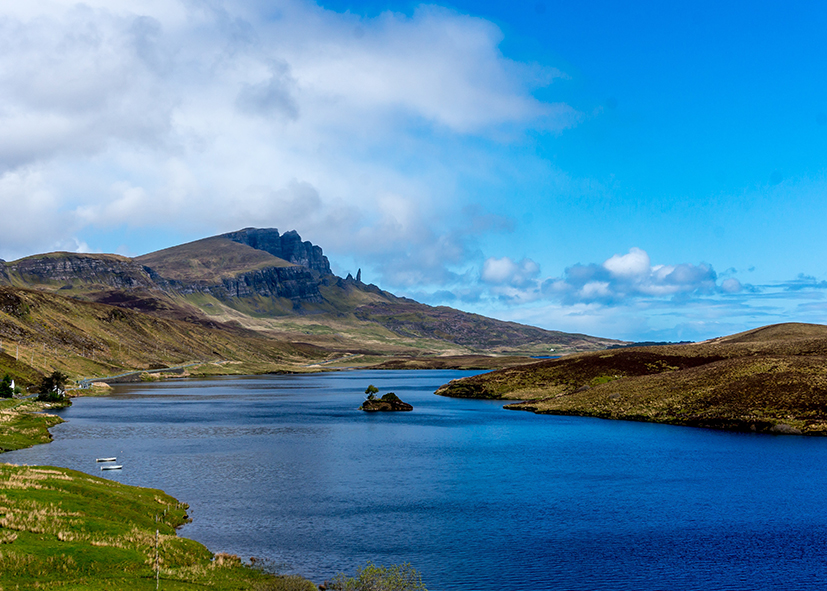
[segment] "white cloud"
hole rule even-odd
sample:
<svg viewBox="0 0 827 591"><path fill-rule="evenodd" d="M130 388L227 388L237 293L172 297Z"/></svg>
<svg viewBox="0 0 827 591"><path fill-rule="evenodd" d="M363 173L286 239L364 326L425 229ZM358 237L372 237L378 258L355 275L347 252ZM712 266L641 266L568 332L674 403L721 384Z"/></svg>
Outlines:
<svg viewBox="0 0 827 591"><path fill-rule="evenodd" d="M733 292L740 283L734 279L725 280L719 287L717 275L712 267L706 264L695 265L686 263L671 265L652 265L648 253L634 246L627 254L615 254L601 264L574 265L566 269L563 277L548 279L543 283L542 290L549 297L561 298L566 302L599 302L610 304L637 298L656 298L692 294L712 294L721 291Z"/></svg>
<svg viewBox="0 0 827 591"><path fill-rule="evenodd" d="M615 254L603 263L603 267L609 271L614 276L626 279L644 279L653 271L650 265L650 260L648 254L644 251L636 247L632 247L628 254L622 255Z"/></svg>
<svg viewBox="0 0 827 591"><path fill-rule="evenodd" d="M508 257L497 258L491 257L484 262L481 274L481 278L483 282L496 285L509 285L515 287L524 287L535 284L534 280L538 275L540 271L539 265L533 260L525 258L518 262L514 261Z"/></svg>
<svg viewBox="0 0 827 591"><path fill-rule="evenodd" d="M743 287L740 281L734 278L728 278L721 282L721 287L724 292L729 293L737 293L742 291Z"/></svg>
<svg viewBox="0 0 827 591"><path fill-rule="evenodd" d="M185 228L197 236L254 225L296 230L333 253L355 256L374 266L380 277L401 285L452 282L480 257L472 237L476 231L509 231L514 223L483 211L468 211L456 195L456 166L468 166L468 153L452 154L442 147L445 139L481 138L495 143L529 129L561 130L577 123L581 116L567 105L539 100L531 93L565 76L555 69L509 61L498 49L503 34L492 22L425 5L409 16L388 12L372 18L336 13L304 0L265 2L172 0L164 2L33 0L24 4L0 1L0 172L0 209L17 212L22 226L36 222L48 225L49 233L11 234L0 245L4 257L51 249L79 237L97 248L89 235L114 228Z"/></svg>

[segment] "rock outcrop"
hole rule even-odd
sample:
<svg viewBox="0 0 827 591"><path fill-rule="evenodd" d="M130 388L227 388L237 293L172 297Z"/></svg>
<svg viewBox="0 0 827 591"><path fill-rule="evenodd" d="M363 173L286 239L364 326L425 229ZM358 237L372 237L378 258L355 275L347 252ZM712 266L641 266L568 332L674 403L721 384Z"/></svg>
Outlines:
<svg viewBox="0 0 827 591"><path fill-rule="evenodd" d="M281 235L274 229L246 229L218 237L265 252L282 260L273 259L273 266L250 263L249 269L222 277L211 275L208 268L202 278L183 278L160 264L156 270L153 260L142 257L135 259L107 254L54 253L29 257L10 263L0 263L0 285L16 282L24 285L50 290L67 290L82 286L96 286L108 293L115 290L131 292L140 291L163 292L170 295L208 294L224 301L240 298L282 298L291 300L295 309L305 303L320 303L324 301L319 289L320 282L332 276L328 260L320 247L302 241L297 232L291 231ZM213 253L217 260L224 260L225 251L214 254L214 246L208 241L201 241L207 254ZM187 268L187 261L178 256L173 263ZM289 267L283 261L293 263Z"/></svg>
<svg viewBox="0 0 827 591"><path fill-rule="evenodd" d="M55 253L48 255L29 257L4 265L7 276L14 275L27 284L37 285L62 283L70 286L77 283L100 285L118 289L160 289L158 284L151 275L151 271L140 264L129 258L112 255L69 253Z"/></svg>
<svg viewBox="0 0 827 591"><path fill-rule="evenodd" d="M300 235L294 230L289 231L281 236L276 228L246 228L239 231L221 235L231 240L271 254L288 262L305 267L317 273L321 276L332 275L329 262L322 249L308 241L302 241Z"/></svg>
<svg viewBox="0 0 827 591"><path fill-rule="evenodd" d="M359 409L367 412L390 411L413 411L413 406L400 400L394 393L387 393L380 398L366 399Z"/></svg>
<svg viewBox="0 0 827 591"><path fill-rule="evenodd" d="M184 295L196 293L205 293L223 300L230 298L266 297L287 298L296 303L306 302L311 303L318 303L323 301L319 288L319 283L308 269L300 266L290 267L270 267L243 273L231 278L224 278L220 284L186 283L178 281L168 281L168 290Z"/></svg>

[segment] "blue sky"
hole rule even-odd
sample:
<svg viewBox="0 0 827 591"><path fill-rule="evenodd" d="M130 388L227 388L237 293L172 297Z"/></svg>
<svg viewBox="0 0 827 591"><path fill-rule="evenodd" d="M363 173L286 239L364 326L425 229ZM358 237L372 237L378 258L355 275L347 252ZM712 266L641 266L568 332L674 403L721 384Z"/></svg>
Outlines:
<svg viewBox="0 0 827 591"><path fill-rule="evenodd" d="M35 0L25 4L0 1L0 202L6 227L0 239L0 256L6 260L57 249L138 255L185 241L250 226L292 229L323 247L340 275L362 268L364 280L415 299L550 328L634 340L698 340L782 321L827 322L824 220L827 215L827 7L820 3L742 2L601 2L447 3L157 0L148 2Z"/></svg>

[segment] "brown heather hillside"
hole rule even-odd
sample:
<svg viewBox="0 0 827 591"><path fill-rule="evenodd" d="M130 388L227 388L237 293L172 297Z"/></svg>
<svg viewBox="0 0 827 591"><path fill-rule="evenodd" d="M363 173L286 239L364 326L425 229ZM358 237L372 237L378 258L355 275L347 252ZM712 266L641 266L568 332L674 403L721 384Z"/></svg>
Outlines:
<svg viewBox="0 0 827 591"><path fill-rule="evenodd" d="M701 343L620 349L575 355L502 370L454 381L441 387L436 393L447 396L493 398L525 401L505 407L544 413L646 421L737 430L813 434L827 434L827 326L791 323L766 327Z"/></svg>
<svg viewBox="0 0 827 591"><path fill-rule="evenodd" d="M261 250L220 237L212 237L137 257L135 261L156 271L163 279L192 283L218 284L223 279L234 277L241 273L272 267L290 267L295 265Z"/></svg>
<svg viewBox="0 0 827 591"><path fill-rule="evenodd" d="M285 369L296 369L326 358L327 353L312 346L282 342L238 327L216 324L199 324L163 318L113 306L77 300L50 293L0 286L0 376L8 372L23 386L33 385L44 375L58 369L73 378L114 375L132 369L144 370L191 363L205 363L200 367L193 366L190 371L194 373L255 373Z"/></svg>

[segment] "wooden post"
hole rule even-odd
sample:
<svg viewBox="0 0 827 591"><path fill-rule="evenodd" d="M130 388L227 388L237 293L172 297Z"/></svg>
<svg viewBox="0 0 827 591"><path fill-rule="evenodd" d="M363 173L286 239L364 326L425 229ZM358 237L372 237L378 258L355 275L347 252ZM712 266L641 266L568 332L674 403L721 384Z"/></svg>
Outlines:
<svg viewBox="0 0 827 591"><path fill-rule="evenodd" d="M155 559L156 567L156 591L159 589L159 553L158 549L159 539L159 531L156 527L155 547L156 553ZM157 515L156 518L157 520Z"/></svg>

